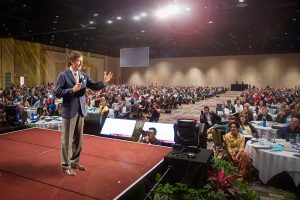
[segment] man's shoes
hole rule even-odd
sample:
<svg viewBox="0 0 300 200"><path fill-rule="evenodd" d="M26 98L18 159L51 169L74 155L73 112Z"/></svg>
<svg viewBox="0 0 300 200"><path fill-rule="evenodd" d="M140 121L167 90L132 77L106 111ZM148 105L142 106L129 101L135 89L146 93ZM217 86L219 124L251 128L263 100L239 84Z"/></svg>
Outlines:
<svg viewBox="0 0 300 200"><path fill-rule="evenodd" d="M87 170L85 169L87 168L82 165L78 163L79 164L73 164L72 163L71 168L76 169L83 171Z"/></svg>
<svg viewBox="0 0 300 200"><path fill-rule="evenodd" d="M70 168L66 168L64 169L63 167L63 172L69 176L74 176L77 174Z"/></svg>

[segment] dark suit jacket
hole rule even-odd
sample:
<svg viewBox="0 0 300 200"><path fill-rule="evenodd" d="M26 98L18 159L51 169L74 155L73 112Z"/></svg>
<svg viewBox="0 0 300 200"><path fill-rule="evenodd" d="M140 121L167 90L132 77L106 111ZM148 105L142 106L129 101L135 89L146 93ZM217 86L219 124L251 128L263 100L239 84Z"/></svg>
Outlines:
<svg viewBox="0 0 300 200"><path fill-rule="evenodd" d="M208 128L209 128L215 124L219 124L221 121L220 115L219 117L216 113L212 112L209 112L209 113L211 120L211 124L208 123L208 120L205 114L202 115L201 113L200 117L200 121L201 123L205 123L207 129Z"/></svg>
<svg viewBox="0 0 300 200"><path fill-rule="evenodd" d="M72 89L76 83L73 75L71 70L67 69L66 71L60 73L58 79L56 83L55 93L57 98L63 98L61 117L69 119L75 117L79 110L84 117L88 116L87 115L87 112L85 104L86 104L85 100L85 96L86 88L89 88L93 90L99 90L105 87L104 83L101 81L96 83L91 80L88 75L83 72L79 72L79 76L82 81L81 89L75 93L73 93Z"/></svg>
<svg viewBox="0 0 300 200"><path fill-rule="evenodd" d="M293 131L290 129L290 126L286 126L288 127L283 127L279 128L278 133L279 137L283 139L286 139L288 141L290 139L295 139L296 135L296 134L300 134L300 129L299 127L297 128Z"/></svg>
<svg viewBox="0 0 300 200"><path fill-rule="evenodd" d="M259 114L256 119L256 121L263 121L263 115L261 114ZM268 114L266 116L266 121L273 121L272 117Z"/></svg>

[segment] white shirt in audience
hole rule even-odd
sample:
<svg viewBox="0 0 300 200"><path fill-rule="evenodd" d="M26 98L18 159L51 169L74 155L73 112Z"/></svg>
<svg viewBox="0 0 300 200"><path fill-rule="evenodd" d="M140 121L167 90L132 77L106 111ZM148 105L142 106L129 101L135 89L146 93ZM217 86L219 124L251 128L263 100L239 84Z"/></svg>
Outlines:
<svg viewBox="0 0 300 200"><path fill-rule="evenodd" d="M239 104L241 105L234 104L236 105L234 105L236 113L238 113L243 110L243 105Z"/></svg>

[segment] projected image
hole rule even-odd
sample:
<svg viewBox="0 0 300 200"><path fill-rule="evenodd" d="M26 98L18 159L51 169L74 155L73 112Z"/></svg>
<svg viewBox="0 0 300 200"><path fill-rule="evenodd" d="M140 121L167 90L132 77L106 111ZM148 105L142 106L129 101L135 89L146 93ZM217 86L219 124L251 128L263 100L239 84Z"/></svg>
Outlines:
<svg viewBox="0 0 300 200"><path fill-rule="evenodd" d="M173 144L174 142L174 130L173 128L174 124L158 123L149 122L145 122L143 128L144 131L148 131L149 128L154 127L157 131L156 138L159 140L164 143L168 143Z"/></svg>
<svg viewBox="0 0 300 200"><path fill-rule="evenodd" d="M120 49L120 67L145 67L149 66L149 47L143 47L141 48L126 48Z"/></svg>
<svg viewBox="0 0 300 200"><path fill-rule="evenodd" d="M135 120L131 120L117 119L107 118L103 127L101 131L100 135L113 136L118 137L131 138L135 127L136 122Z"/></svg>

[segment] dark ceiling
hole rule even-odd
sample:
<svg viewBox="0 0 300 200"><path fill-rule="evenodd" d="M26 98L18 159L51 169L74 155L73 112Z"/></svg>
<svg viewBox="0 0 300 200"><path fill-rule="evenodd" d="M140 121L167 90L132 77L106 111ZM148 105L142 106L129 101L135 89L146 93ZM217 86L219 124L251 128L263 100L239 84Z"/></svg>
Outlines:
<svg viewBox="0 0 300 200"><path fill-rule="evenodd" d="M12 37L19 40L31 41L49 45L119 57L120 48L145 47L150 47L150 58L234 55L268 54L277 53L300 53L300 0L294 0L176 0L170 1L160 0L37 0L1 0L0 5L0 38ZM154 10L168 3L185 4L185 8L189 7L191 11L186 11L181 15L163 21L157 19L153 16ZM134 21L133 16L145 11L149 15L138 21ZM108 24L106 20L113 20L113 24ZM121 16L123 20L117 20L116 16Z"/></svg>

